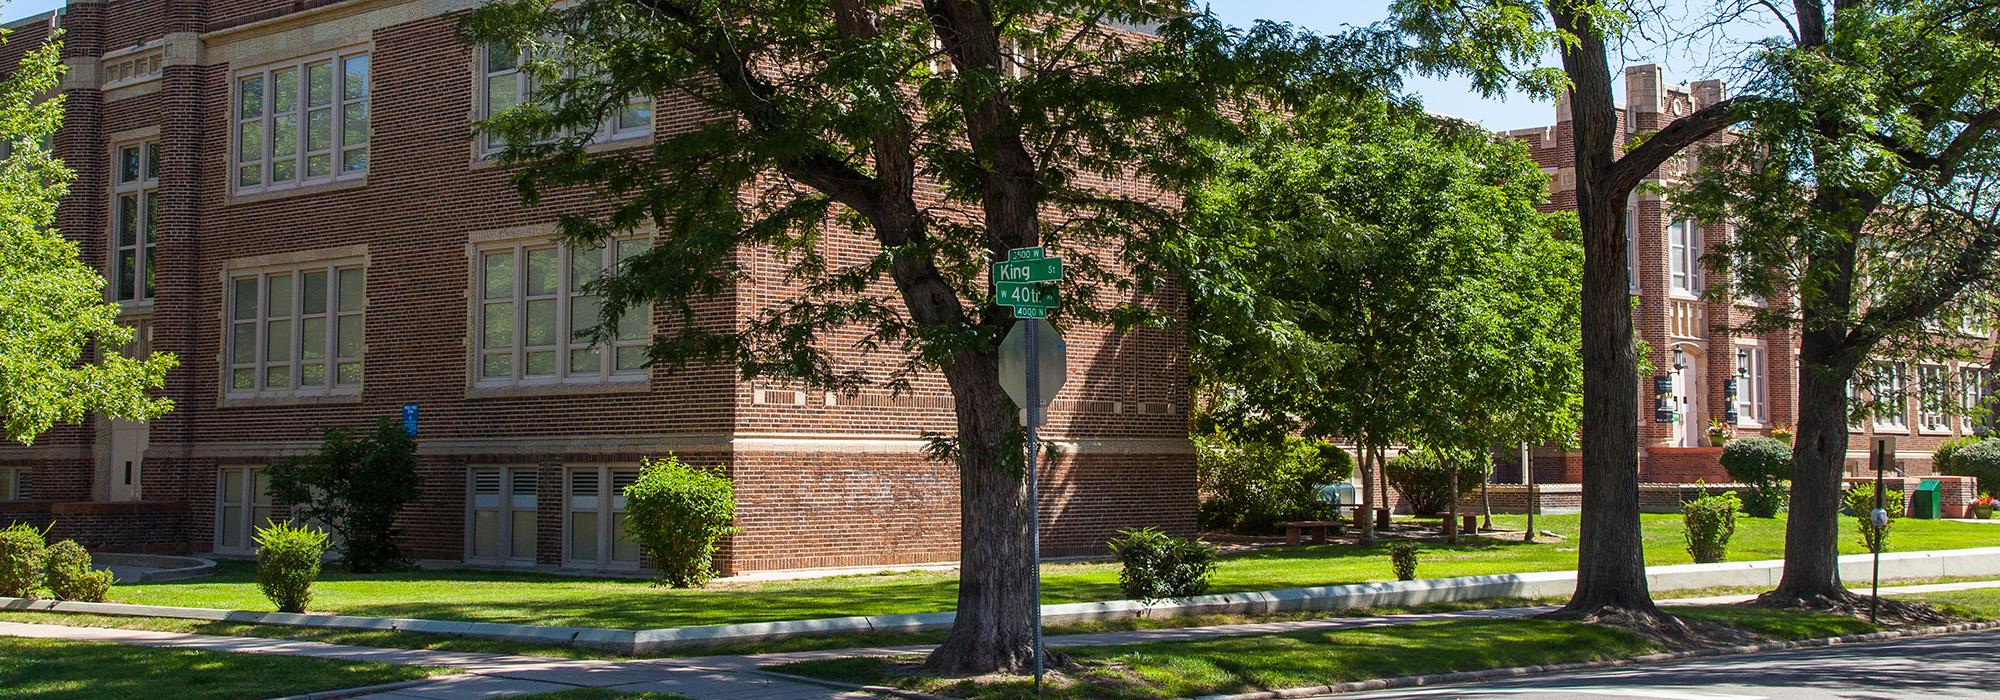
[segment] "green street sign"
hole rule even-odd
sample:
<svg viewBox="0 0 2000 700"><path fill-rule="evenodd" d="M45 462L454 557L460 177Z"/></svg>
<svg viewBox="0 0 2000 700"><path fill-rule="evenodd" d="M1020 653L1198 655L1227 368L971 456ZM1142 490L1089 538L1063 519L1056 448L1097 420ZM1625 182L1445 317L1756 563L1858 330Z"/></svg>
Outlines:
<svg viewBox="0 0 2000 700"><path fill-rule="evenodd" d="M1019 261L1039 259L1047 257L1044 247L1031 247L1029 248L1020 248L1010 249L1008 255L1008 261Z"/></svg>
<svg viewBox="0 0 2000 700"><path fill-rule="evenodd" d="M1005 306L1047 308L1055 306L1058 301L1053 285L1037 283L1013 283L1001 282L996 285L997 303Z"/></svg>
<svg viewBox="0 0 2000 700"><path fill-rule="evenodd" d="M1054 282L1061 279L1063 274L1063 266L1061 258L1041 258L1029 260L995 263L992 267L992 277L995 284L1004 283Z"/></svg>
<svg viewBox="0 0 2000 700"><path fill-rule="evenodd" d="M1017 318L1047 318L1047 308L1042 307L1020 306L1012 307L1013 315Z"/></svg>

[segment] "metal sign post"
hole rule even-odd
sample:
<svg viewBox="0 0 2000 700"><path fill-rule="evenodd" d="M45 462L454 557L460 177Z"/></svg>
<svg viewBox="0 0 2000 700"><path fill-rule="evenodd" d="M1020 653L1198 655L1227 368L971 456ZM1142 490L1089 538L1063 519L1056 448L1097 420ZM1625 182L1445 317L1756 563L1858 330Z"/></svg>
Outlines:
<svg viewBox="0 0 2000 700"><path fill-rule="evenodd" d="M1882 534L1888 520L1885 506L1884 473L1894 459L1896 439L1892 436L1879 436L1874 438L1872 456L1876 473L1875 486L1875 506L1870 516L1873 533L1873 566L1870 617L1871 624L1876 622L1879 610L1880 554L1883 547Z"/></svg>
<svg viewBox="0 0 2000 700"><path fill-rule="evenodd" d="M1034 571L1031 588L1033 636L1034 692L1040 695L1045 673L1040 574L1039 487L1038 481L1039 445L1038 429L1043 419L1045 401L1060 389L1066 377L1066 348L1052 327L1047 329L1051 337L1042 339L1046 314L1058 301L1052 284L1062 278L1062 259L1048 256L1042 247L1011 249L1007 261L993 264L991 272L997 303L1009 307L1018 321L1000 346L1000 378L1003 389L1025 409L1026 481L1030 521L1030 556ZM1022 370L1017 375L1010 371L1017 362ZM1022 378L1018 386L1011 382L1012 375Z"/></svg>

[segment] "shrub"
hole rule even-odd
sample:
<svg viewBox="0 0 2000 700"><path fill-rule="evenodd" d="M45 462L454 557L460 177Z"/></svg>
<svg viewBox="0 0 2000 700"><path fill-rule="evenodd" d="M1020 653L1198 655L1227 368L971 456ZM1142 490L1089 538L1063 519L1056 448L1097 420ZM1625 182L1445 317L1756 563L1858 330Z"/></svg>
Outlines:
<svg viewBox="0 0 2000 700"><path fill-rule="evenodd" d="M1870 553L1886 552L1886 542L1894 522L1904 516L1904 500L1902 491L1889 490L1884 493L1883 506L1890 520L1882 528L1878 539L1872 521L1872 513L1875 507L1875 486L1871 482L1856 485L1848 490L1844 499L1844 507L1856 520L1861 542Z"/></svg>
<svg viewBox="0 0 2000 700"><path fill-rule="evenodd" d="M1760 485L1786 481L1790 474L1792 451L1790 446L1776 439L1763 437L1751 437L1732 441L1723 448L1719 463L1732 479L1741 484Z"/></svg>
<svg viewBox="0 0 2000 700"><path fill-rule="evenodd" d="M1986 439L1971 435L1948 438L1941 441L1933 456L1933 468L1943 474L1951 465L1954 457L1957 452L1964 448L1979 444Z"/></svg>
<svg viewBox="0 0 2000 700"><path fill-rule="evenodd" d="M43 583L47 550L43 532L25 524L16 523L0 530L0 596L23 598L31 598Z"/></svg>
<svg viewBox="0 0 2000 700"><path fill-rule="evenodd" d="M1198 596L1205 592L1215 565L1217 548L1197 539L1176 537L1149 527L1122 531L1109 544L1110 550L1121 563L1120 586L1127 598L1147 603Z"/></svg>
<svg viewBox="0 0 2000 700"><path fill-rule="evenodd" d="M1947 475L1976 477L1979 491L1986 493L2000 493L2000 440L1975 440L1957 446L1948 451L1942 446L1937 453L1943 462L1937 466L1939 472Z"/></svg>
<svg viewBox="0 0 2000 700"><path fill-rule="evenodd" d="M1398 580L1403 581L1414 580L1418 563L1418 548L1414 543L1406 542L1397 542L1390 545L1389 551L1392 567Z"/></svg>
<svg viewBox="0 0 2000 700"><path fill-rule="evenodd" d="M1688 552L1696 563L1712 563L1725 561L1729 542L1734 533L1736 512L1742 505L1733 490L1710 496L1704 488L1697 497L1683 504L1684 533Z"/></svg>
<svg viewBox="0 0 2000 700"><path fill-rule="evenodd" d="M113 581L112 573L108 570L94 570L89 552L75 540L64 540L47 548L46 583L53 597L59 600L89 602L103 602Z"/></svg>
<svg viewBox="0 0 2000 700"><path fill-rule="evenodd" d="M1214 437L1197 439L1197 470L1203 498L1199 511L1201 524L1204 529L1249 534L1266 534L1276 531L1275 523L1302 520L1327 520L1339 517L1335 506L1319 499L1319 486L1347 481L1354 471L1350 455L1328 442L1289 437L1275 443Z"/></svg>
<svg viewBox="0 0 2000 700"><path fill-rule="evenodd" d="M321 524L333 533L341 558L352 572L374 572L406 568L411 564L397 544L394 522L404 505L420 497L415 444L400 424L382 419L371 434L339 428L326 430L319 451L311 456L274 465L265 472L270 481L269 493L274 499L296 505L299 519Z"/></svg>
<svg viewBox="0 0 2000 700"><path fill-rule="evenodd" d="M297 525L287 522L273 522L256 530L254 540L258 547L257 578L264 595L274 603L281 612L302 613L310 602L312 586L320 572L322 558L328 547L328 533L313 527Z"/></svg>
<svg viewBox="0 0 2000 700"><path fill-rule="evenodd" d="M663 460L647 460L635 482L624 490L627 504L629 535L652 559L657 571L656 584L681 588L702 585L714 577L713 556L722 537L735 533L733 483L721 473L721 466L708 470L686 466L671 454Z"/></svg>
<svg viewBox="0 0 2000 700"><path fill-rule="evenodd" d="M1450 487L1450 474L1445 465L1447 461L1458 469L1458 485L1461 491L1475 487L1487 478L1491 465L1485 455L1471 452L1423 448L1403 453L1383 464L1383 473L1388 485L1400 494L1413 513L1420 515L1437 515L1447 511L1453 498Z"/></svg>
<svg viewBox="0 0 2000 700"><path fill-rule="evenodd" d="M1766 518L1774 518L1784 509L1788 490L1784 482L1753 486L1744 491L1742 495L1742 504L1743 512L1751 517Z"/></svg>

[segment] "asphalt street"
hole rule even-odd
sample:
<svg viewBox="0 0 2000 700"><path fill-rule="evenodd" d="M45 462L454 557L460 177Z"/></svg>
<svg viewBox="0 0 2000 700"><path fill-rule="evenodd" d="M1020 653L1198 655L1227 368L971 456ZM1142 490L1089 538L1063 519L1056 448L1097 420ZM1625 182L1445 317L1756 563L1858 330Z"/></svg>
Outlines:
<svg viewBox="0 0 2000 700"><path fill-rule="evenodd" d="M1433 700L1470 698L1514 700L1616 698L1675 700L1794 700L1837 698L1854 700L2000 698L2000 630L1868 644L1683 661L1650 666L1559 674L1491 681L1478 684L1330 696L1342 700L1406 698Z"/></svg>

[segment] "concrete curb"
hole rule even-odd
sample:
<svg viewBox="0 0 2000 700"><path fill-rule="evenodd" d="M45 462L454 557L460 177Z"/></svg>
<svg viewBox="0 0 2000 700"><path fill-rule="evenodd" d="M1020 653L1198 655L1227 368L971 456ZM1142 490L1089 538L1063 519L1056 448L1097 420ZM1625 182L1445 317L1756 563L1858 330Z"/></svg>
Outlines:
<svg viewBox="0 0 2000 700"><path fill-rule="evenodd" d="M317 692L275 698L272 700L334 700L392 691L426 684L434 682L437 678L429 678L393 682L373 685Z"/></svg>
<svg viewBox="0 0 2000 700"><path fill-rule="evenodd" d="M1624 659L1532 666L1358 681L1313 687L1291 688L1240 694L1202 696L1197 700L1267 700L1283 698L1297 698L1464 683L1574 671L1596 670L1655 664L1698 658L1742 655L1859 644L1878 643L1900 639L1936 636L1967 632L2000 629L2000 621L1956 624L1909 630L1896 630L1838 637L1722 647L1646 655Z"/></svg>
<svg viewBox="0 0 2000 700"><path fill-rule="evenodd" d="M209 558L177 555L163 555L132 553L92 552L93 566L100 568L117 565L145 567L155 569L139 575L135 582L158 582L182 580L211 575L219 568L217 562Z"/></svg>
<svg viewBox="0 0 2000 700"><path fill-rule="evenodd" d="M912 700L962 700L951 696L943 696L885 686L855 684L806 676L802 676L761 669L754 671L760 675L792 682L845 691L859 691L904 698Z"/></svg>
<svg viewBox="0 0 2000 700"><path fill-rule="evenodd" d="M952 611L638 630L267 612L105 603L64 602L0 597L0 610L28 610L172 618L356 630L384 630L586 648L630 655L646 655L675 649L827 635L949 630L956 616ZM1568 596L1575 588L1575 571L1556 571L1372 583L1210 595L1151 604L1125 600L1047 605L1042 609L1045 624L1220 614L1260 614L1376 607L1412 607L1432 603L1508 597ZM1649 586L1655 592L1721 587L1772 588L1782 574L1782 560L1648 567ZM1884 580L2000 575L2000 547L1883 554L1882 573ZM1840 558L1841 576L1848 581L1866 579L1871 559L1863 554Z"/></svg>

